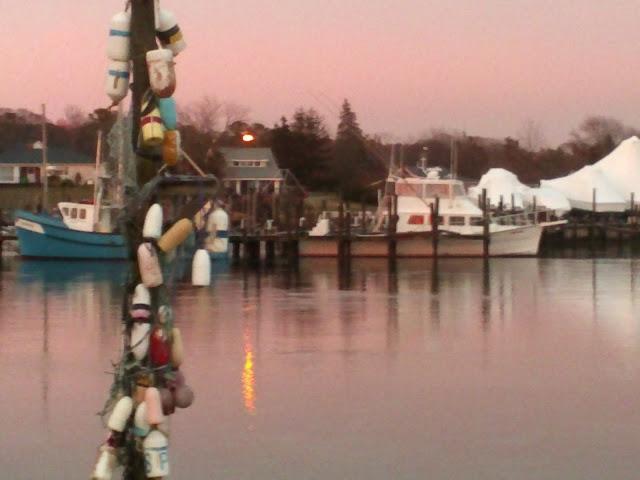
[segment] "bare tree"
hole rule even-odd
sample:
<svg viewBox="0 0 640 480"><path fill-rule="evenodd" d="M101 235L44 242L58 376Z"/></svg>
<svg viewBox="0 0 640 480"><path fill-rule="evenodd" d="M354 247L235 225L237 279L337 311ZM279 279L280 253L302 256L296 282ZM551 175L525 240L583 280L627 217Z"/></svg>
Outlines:
<svg viewBox="0 0 640 480"><path fill-rule="evenodd" d="M89 120L87 113L82 110L79 106L75 105L67 105L64 110L64 118L58 122L62 125L74 129L86 124Z"/></svg>
<svg viewBox="0 0 640 480"><path fill-rule="evenodd" d="M237 122L242 122L249 123L249 118L250 108L246 106L231 101L224 103L223 108L223 112L225 119L225 125L224 130L226 130L233 124Z"/></svg>
<svg viewBox="0 0 640 480"><path fill-rule="evenodd" d="M528 117L522 124L517 133L517 138L519 141L521 146L525 149L532 152L538 151L544 147L546 143L541 125L536 121Z"/></svg>
<svg viewBox="0 0 640 480"><path fill-rule="evenodd" d="M248 123L250 110L248 107L232 101L223 102L214 96L207 95L187 106L179 110L180 123L184 125L188 125L192 126L201 132L210 135L225 131L233 124L239 122L243 122Z"/></svg>
<svg viewBox="0 0 640 480"><path fill-rule="evenodd" d="M211 96L204 96L199 100L180 110L180 115L181 123L185 125L191 125L203 133L212 134L216 132L224 116L223 104L215 97Z"/></svg>

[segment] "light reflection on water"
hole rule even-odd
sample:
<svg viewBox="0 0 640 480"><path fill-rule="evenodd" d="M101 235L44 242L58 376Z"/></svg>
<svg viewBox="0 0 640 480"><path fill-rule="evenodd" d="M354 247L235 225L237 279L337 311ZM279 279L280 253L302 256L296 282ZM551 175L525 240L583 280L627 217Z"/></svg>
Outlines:
<svg viewBox="0 0 640 480"><path fill-rule="evenodd" d="M217 266L213 286L203 290L180 284L175 291L176 315L188 350L184 371L197 396L193 408L178 413L172 424L172 478L267 479L563 478L598 479L632 479L640 466L635 446L640 432L638 419L640 327L636 314L638 259L554 259L441 260L437 265L427 260L402 261L391 271L385 261L355 261L349 274L340 276L333 261L303 261L297 271L269 270L259 273ZM0 403L0 463L3 479L86 479L104 432L95 413L100 409L110 383L110 361L118 357L120 297L125 265L113 263L4 262L0 279Z"/></svg>

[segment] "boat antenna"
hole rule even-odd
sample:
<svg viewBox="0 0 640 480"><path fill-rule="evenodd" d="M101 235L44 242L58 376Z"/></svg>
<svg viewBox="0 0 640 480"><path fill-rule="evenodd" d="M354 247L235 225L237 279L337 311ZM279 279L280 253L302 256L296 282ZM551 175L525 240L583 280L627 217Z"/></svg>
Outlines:
<svg viewBox="0 0 640 480"><path fill-rule="evenodd" d="M42 172L41 176L42 188L42 200L41 204L43 212L48 213L49 208L48 193L48 177L47 173L48 167L48 138L46 114L46 106L43 102L42 107L42 123L41 127L42 131L42 166L41 168Z"/></svg>
<svg viewBox="0 0 640 480"><path fill-rule="evenodd" d="M428 163L428 147L423 145L422 149L422 153L419 161L419 165L418 168L422 171L425 176L427 175Z"/></svg>
<svg viewBox="0 0 640 480"><path fill-rule="evenodd" d="M456 179L457 177L458 150L457 142L455 138L451 136L450 153L450 179Z"/></svg>
<svg viewBox="0 0 640 480"><path fill-rule="evenodd" d="M391 147L389 166L388 173L388 178L390 178L395 175L396 171L396 144L392 144Z"/></svg>

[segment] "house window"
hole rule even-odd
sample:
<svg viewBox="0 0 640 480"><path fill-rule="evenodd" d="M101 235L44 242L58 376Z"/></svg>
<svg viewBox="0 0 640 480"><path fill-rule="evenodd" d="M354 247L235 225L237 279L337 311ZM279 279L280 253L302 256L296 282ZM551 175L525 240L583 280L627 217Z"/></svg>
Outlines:
<svg viewBox="0 0 640 480"><path fill-rule="evenodd" d="M471 217L470 220L470 225L473 226L482 226L483 224L483 218L481 217Z"/></svg>
<svg viewBox="0 0 640 480"><path fill-rule="evenodd" d="M14 180L14 168L12 167L0 167L0 182L4 183L7 182L13 182Z"/></svg>
<svg viewBox="0 0 640 480"><path fill-rule="evenodd" d="M86 209L80 209L80 213L79 218L82 220L86 219Z"/></svg>
<svg viewBox="0 0 640 480"><path fill-rule="evenodd" d="M239 167L241 164L241 162L237 161L233 161L233 166L235 167Z"/></svg>
<svg viewBox="0 0 640 480"><path fill-rule="evenodd" d="M78 209L76 208L72 208L71 213L71 219L77 219L78 213Z"/></svg>
<svg viewBox="0 0 640 480"><path fill-rule="evenodd" d="M452 226L464 226L465 224L465 217L461 216L453 216L449 217L449 225Z"/></svg>

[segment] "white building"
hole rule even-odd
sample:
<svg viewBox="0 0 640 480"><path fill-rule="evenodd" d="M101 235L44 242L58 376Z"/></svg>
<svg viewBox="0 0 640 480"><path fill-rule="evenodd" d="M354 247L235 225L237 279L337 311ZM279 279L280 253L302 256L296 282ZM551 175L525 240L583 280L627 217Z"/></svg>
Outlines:
<svg viewBox="0 0 640 480"><path fill-rule="evenodd" d="M30 145L17 145L12 148L0 153L0 184L27 184L40 183L42 176L42 145L39 141ZM49 177L55 175L68 180L82 184L95 182L95 163L93 159L83 154L70 150L58 147L49 147L47 151L48 163L47 173Z"/></svg>

